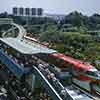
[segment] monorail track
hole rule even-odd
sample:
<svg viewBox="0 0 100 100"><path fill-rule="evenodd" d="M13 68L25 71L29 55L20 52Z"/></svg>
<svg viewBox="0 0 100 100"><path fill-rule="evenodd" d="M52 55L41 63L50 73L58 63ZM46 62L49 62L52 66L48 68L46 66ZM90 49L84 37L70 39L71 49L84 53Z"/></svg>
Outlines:
<svg viewBox="0 0 100 100"><path fill-rule="evenodd" d="M76 93L76 89L74 89L73 85L70 91L69 89L69 85L68 87L64 87L60 82L58 79L57 80L55 76L55 78L57 81L52 82L54 81L52 80L48 80L45 73L47 72L43 69L41 71L41 67L40 69L37 67L32 67L35 68L36 71L34 72L41 77L41 82L43 79L44 88L45 88L49 89L49 88L50 86L50 90L48 92L48 94L51 90L51 94L54 94L50 96L53 98L57 98L53 100L93 100L93 99L89 97L91 96L87 96L84 92L83 94L78 88L77 91L81 92L79 94L77 93L76 95L75 91ZM63 97L62 99L61 94L58 94L64 91L64 94L62 94L66 97L64 99ZM10 90L12 94L13 92L11 91L14 91L12 88ZM59 89L56 88L59 87ZM7 76L9 76L8 74ZM73 91L73 95L72 93ZM28 100L27 98L26 100ZM70 99L67 99L68 98Z"/></svg>
<svg viewBox="0 0 100 100"><path fill-rule="evenodd" d="M82 88L74 83L72 83L73 87L74 87L84 93L88 96L94 100L100 100L100 95L96 94L92 94L88 91Z"/></svg>
<svg viewBox="0 0 100 100"><path fill-rule="evenodd" d="M46 89L48 94L52 97L53 100L100 100L98 96L91 94L86 91L73 83L72 82L69 86L68 83L66 86L62 84L61 80L60 79L56 77L55 73L52 72L49 67L53 67L48 64L50 66L44 66L46 63L41 59L37 58L37 60L39 60L43 62L43 66L40 66L39 68L39 64L36 63L36 62L30 66L27 66L30 68L31 66L31 71L32 69L34 75L40 79L43 87L44 88ZM13 57L10 57L9 54L5 53L6 50L7 49L3 48L1 46L0 51L0 61L4 64L5 64L8 69L9 70L13 73L14 77L15 75L17 80L18 77L20 79L22 76L27 75L28 75L28 71L30 71L32 75L32 72L29 70L26 71L25 67L20 65L20 64L13 59ZM21 44L20 46L20 50L18 50L19 53L21 50L22 55L23 54L28 52L31 56L32 55L34 50L30 48L33 48L29 46L28 47L29 43L26 44L25 39L23 44L22 45L22 41L17 41L18 40L12 42L18 43L16 42L20 43L18 44L17 44L16 48L15 47L15 45L10 46L14 49L18 49L17 46L19 47L19 45L20 44ZM4 70L0 70L0 74L2 78L3 79L5 80L3 81L9 81L9 73ZM17 93L13 90L15 89L11 87L9 83L9 90L14 97L17 98ZM40 48L40 46L38 46L37 49L38 52L40 52L39 49L42 49L44 51L45 48ZM31 100L33 99L28 99L27 96L23 93L26 98L25 100ZM31 49L31 51L30 51L25 52L23 51L27 49ZM19 39L22 39L23 35L23 34L20 37L19 35ZM21 90L21 89L22 88L18 89L18 92L24 92L19 90ZM9 46L8 41L5 40L7 45ZM23 29L21 28L19 28L23 31L21 32L24 33L25 33ZM28 62L30 59L29 57ZM14 40L13 38L12 40ZM2 49L6 49L4 50ZM32 54L31 52L32 50ZM54 50L53 52L55 52ZM33 58L32 60L34 60ZM40 64L42 64L41 62ZM47 50L48 52L48 49Z"/></svg>
<svg viewBox="0 0 100 100"><path fill-rule="evenodd" d="M61 84L59 80L56 80L56 78L54 79L57 81L51 84L54 88L56 93L58 96L58 97L62 98L59 96L62 94L58 94L62 92L63 92L64 98L60 99L61 100L96 100L93 98L94 97L88 94L85 93L87 92L83 92L80 88L77 88L73 85L68 86L66 87L62 85L62 82ZM42 74L37 68L34 69L36 69L40 72L38 73L41 73L41 75L45 76L44 75L46 74ZM60 88L61 91L59 91ZM47 79L46 76L45 78ZM57 89L58 86L58 91ZM58 100L58 99L57 98L57 100Z"/></svg>

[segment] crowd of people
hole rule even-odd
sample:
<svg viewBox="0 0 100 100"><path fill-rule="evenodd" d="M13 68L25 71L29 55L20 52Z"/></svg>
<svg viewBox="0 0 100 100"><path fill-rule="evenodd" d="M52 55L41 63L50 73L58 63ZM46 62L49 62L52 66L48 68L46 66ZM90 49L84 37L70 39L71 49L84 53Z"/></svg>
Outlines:
<svg viewBox="0 0 100 100"><path fill-rule="evenodd" d="M38 60L38 67L40 70L44 75L50 83L50 84L54 85L52 86L56 88L54 89L57 89L58 93L64 98L66 98L66 90L60 82L59 79L56 78L55 74L51 72L49 68L51 66L47 63L43 62L40 60Z"/></svg>
<svg viewBox="0 0 100 100"><path fill-rule="evenodd" d="M57 79L54 73L50 71L49 67L51 66L47 63L37 58L33 55L27 55L29 54L26 55L21 53L16 50L15 50L12 48L6 45L3 45L4 50L5 54L8 54L6 55L10 57L10 59L11 59L17 64L18 64L22 67L30 67L34 65L38 67L38 68L46 78L49 82L49 83L53 85L53 88L54 86L56 90L57 89L60 95L64 97L66 96L66 92L64 88L60 82L59 79Z"/></svg>

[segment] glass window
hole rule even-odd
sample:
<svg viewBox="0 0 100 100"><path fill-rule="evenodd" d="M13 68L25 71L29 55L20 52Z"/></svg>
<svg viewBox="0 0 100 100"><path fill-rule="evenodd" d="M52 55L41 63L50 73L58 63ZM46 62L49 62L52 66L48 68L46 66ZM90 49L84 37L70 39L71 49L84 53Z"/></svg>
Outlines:
<svg viewBox="0 0 100 100"><path fill-rule="evenodd" d="M97 72L87 71L86 74L94 76L98 77L97 76Z"/></svg>

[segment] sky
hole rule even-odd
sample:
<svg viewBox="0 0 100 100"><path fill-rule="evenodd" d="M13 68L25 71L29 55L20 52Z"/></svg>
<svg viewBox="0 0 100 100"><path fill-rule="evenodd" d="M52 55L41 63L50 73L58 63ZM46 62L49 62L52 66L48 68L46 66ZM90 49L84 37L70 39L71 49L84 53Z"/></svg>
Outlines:
<svg viewBox="0 0 100 100"><path fill-rule="evenodd" d="M95 13L96 13L100 14L100 0L0 0L0 13L6 11L10 13L12 13L12 7L27 7L31 8L31 7L35 8L34 7L38 8L39 7L44 9L44 13L57 14L67 14L73 11L77 11L81 12L86 15L91 15Z"/></svg>

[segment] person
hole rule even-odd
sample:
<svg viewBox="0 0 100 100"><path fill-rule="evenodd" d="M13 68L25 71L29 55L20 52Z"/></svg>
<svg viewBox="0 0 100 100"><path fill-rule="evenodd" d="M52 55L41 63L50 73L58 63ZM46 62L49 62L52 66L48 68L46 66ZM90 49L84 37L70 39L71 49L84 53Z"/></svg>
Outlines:
<svg viewBox="0 0 100 100"><path fill-rule="evenodd" d="M44 64L45 68L48 68L49 65L50 64L46 63Z"/></svg>
<svg viewBox="0 0 100 100"><path fill-rule="evenodd" d="M24 65L26 67L28 67L29 64L27 60Z"/></svg>
<svg viewBox="0 0 100 100"><path fill-rule="evenodd" d="M38 66L40 68L44 66L41 62Z"/></svg>
<svg viewBox="0 0 100 100"><path fill-rule="evenodd" d="M39 62L38 67L42 72L44 70L43 67L44 66L41 62L40 64Z"/></svg>
<svg viewBox="0 0 100 100"><path fill-rule="evenodd" d="M6 50L5 52L6 56L8 53Z"/></svg>
<svg viewBox="0 0 100 100"><path fill-rule="evenodd" d="M32 66L33 64L33 63L32 59L29 59L29 66Z"/></svg>
<svg viewBox="0 0 100 100"><path fill-rule="evenodd" d="M48 68L46 68L45 70L44 68L45 75L45 77L46 75L49 80L51 76L50 77L50 72Z"/></svg>
<svg viewBox="0 0 100 100"><path fill-rule="evenodd" d="M18 95L16 99L17 100L21 100L21 99Z"/></svg>
<svg viewBox="0 0 100 100"><path fill-rule="evenodd" d="M49 73L51 74L47 74L49 75L47 76L50 81L53 82L54 82L55 78L55 75L53 73Z"/></svg>
<svg viewBox="0 0 100 100"><path fill-rule="evenodd" d="M54 73L51 73L50 75L52 80L53 79L54 79L55 76Z"/></svg>
<svg viewBox="0 0 100 100"><path fill-rule="evenodd" d="M22 63L19 64L23 67L24 67L24 64Z"/></svg>
<svg viewBox="0 0 100 100"><path fill-rule="evenodd" d="M50 72L48 68L44 69L47 74L50 74Z"/></svg>
<svg viewBox="0 0 100 100"><path fill-rule="evenodd" d="M0 100L7 100L7 96L4 96L3 94L1 95L0 96Z"/></svg>
<svg viewBox="0 0 100 100"><path fill-rule="evenodd" d="M18 52L16 55L16 58L20 59L18 58L20 58L20 54Z"/></svg>
<svg viewBox="0 0 100 100"><path fill-rule="evenodd" d="M61 90L61 93L60 93L63 98L66 97L66 90L65 89Z"/></svg>
<svg viewBox="0 0 100 100"><path fill-rule="evenodd" d="M96 92L94 88L95 85L99 85L99 82L95 81L91 81L90 84L90 90L91 94L97 93Z"/></svg>
<svg viewBox="0 0 100 100"><path fill-rule="evenodd" d="M14 60L17 64L18 62L18 61L15 57Z"/></svg>
<svg viewBox="0 0 100 100"><path fill-rule="evenodd" d="M13 57L10 53L9 57L12 59Z"/></svg>

